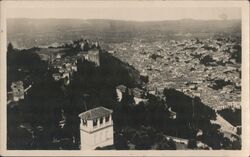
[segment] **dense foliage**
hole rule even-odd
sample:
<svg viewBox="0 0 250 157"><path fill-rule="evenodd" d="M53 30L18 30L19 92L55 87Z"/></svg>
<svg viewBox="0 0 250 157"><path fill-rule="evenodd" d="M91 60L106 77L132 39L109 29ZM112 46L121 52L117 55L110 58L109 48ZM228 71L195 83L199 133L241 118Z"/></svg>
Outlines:
<svg viewBox="0 0 250 157"><path fill-rule="evenodd" d="M8 109L8 149L78 149L79 141L79 119L78 114L86 110L99 106L103 106L112 109L115 105L117 100L115 91L115 87L120 84L123 84L129 87L136 87L140 82L138 80L139 76L135 69L132 68L111 56L104 54L100 55L102 67L97 67L92 63L82 60L84 61L78 60L78 72L73 75L71 82L69 86L65 86L62 81L55 82L52 77L53 70L47 70L48 64L40 60L39 56L35 53L33 53L33 49L25 50L19 50L15 49L10 44L8 51L8 88L10 88L11 82L19 80L23 80L26 86L32 84L32 88L26 93L24 101L18 102L18 105L13 108L9 104ZM62 110L67 122L63 128L59 128L59 121L62 120ZM20 130L21 123L29 125ZM60 139L60 144L57 144L53 141ZM76 142L72 143L72 138L76 138ZM26 144L18 145L21 141ZM83 97L84 93L87 97ZM23 137L21 139L16 137ZM40 127L41 129L36 129Z"/></svg>
<svg viewBox="0 0 250 157"><path fill-rule="evenodd" d="M241 126L241 109L235 109L229 108L227 109L223 109L218 111L219 114L230 123L234 126Z"/></svg>

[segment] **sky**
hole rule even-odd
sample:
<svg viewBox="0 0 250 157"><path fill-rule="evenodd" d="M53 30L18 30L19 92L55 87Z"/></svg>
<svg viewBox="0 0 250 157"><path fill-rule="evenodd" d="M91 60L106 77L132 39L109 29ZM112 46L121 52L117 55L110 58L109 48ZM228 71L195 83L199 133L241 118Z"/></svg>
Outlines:
<svg viewBox="0 0 250 157"><path fill-rule="evenodd" d="M50 3L23 3L9 3L6 8L6 17L9 18L60 18L95 19L112 19L121 20L144 21L156 21L167 20L190 19L204 20L241 19L241 9L238 7L229 6L223 7L212 7L204 5L197 7L194 5L170 5L161 1L157 3L153 2L139 2L141 1L133 2L104 2L88 2L88 1L69 3L63 3L63 1Z"/></svg>

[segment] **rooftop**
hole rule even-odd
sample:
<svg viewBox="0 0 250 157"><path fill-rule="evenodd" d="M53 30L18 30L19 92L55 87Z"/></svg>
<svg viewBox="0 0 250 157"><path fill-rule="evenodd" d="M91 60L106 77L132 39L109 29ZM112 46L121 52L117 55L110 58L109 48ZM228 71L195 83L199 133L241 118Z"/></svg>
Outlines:
<svg viewBox="0 0 250 157"><path fill-rule="evenodd" d="M123 85L120 85L116 87L118 89L122 91L123 92L125 92L127 88L127 87Z"/></svg>
<svg viewBox="0 0 250 157"><path fill-rule="evenodd" d="M15 81L17 82L12 82L11 88L19 88L23 86L23 82L21 81Z"/></svg>
<svg viewBox="0 0 250 157"><path fill-rule="evenodd" d="M83 119L87 120L91 120L102 117L109 115L114 111L111 110L106 108L101 106L102 107L96 107L98 108L91 109L80 114L79 115L80 118Z"/></svg>

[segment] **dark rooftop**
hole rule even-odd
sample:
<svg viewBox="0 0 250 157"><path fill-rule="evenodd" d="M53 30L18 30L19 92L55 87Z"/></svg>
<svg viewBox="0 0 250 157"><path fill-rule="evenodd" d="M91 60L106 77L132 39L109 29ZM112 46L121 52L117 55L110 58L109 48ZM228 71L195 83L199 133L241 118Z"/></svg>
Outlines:
<svg viewBox="0 0 250 157"><path fill-rule="evenodd" d="M79 115L80 118L82 119L91 120L102 117L109 115L114 111L111 110L106 108L101 106L102 107L99 107L92 109L89 110L80 114Z"/></svg>

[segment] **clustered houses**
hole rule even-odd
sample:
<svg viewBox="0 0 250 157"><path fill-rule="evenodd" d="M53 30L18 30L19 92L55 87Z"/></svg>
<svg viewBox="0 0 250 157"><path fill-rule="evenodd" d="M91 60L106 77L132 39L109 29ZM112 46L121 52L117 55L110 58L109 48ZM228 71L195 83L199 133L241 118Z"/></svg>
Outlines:
<svg viewBox="0 0 250 157"><path fill-rule="evenodd" d="M77 51L78 51L77 57L79 57L79 59L84 59L89 61L95 63L96 66L100 66L99 51L100 47L99 42L93 42L95 41L89 42L91 41L87 40L79 39L81 40L77 40L72 43L71 47Z"/></svg>
<svg viewBox="0 0 250 157"><path fill-rule="evenodd" d="M233 101L229 102L228 101L226 105L222 105L215 108L213 109L217 110L220 110L228 108L236 109L240 109L241 107L241 102Z"/></svg>
<svg viewBox="0 0 250 157"><path fill-rule="evenodd" d="M71 79L74 72L77 72L77 61L80 60L86 60L93 63L97 66L100 66L100 58L99 49L100 47L98 42L91 42L91 43L87 40L78 40L73 42L70 46L68 45L73 50L77 52L77 54L73 56L70 56L62 57L59 53L55 55L51 55L49 63L50 63L50 65L54 71L53 75L52 76L56 82L62 79L64 80L65 86L69 84Z"/></svg>
<svg viewBox="0 0 250 157"><path fill-rule="evenodd" d="M63 58L58 54L57 53L57 57L54 59L49 62L51 62L50 66L53 68L54 72L52 75L52 76L56 82L62 79L64 80L64 84L67 85L69 84L72 77L73 73L77 71L77 58L73 57L68 57L68 56Z"/></svg>
<svg viewBox="0 0 250 157"><path fill-rule="evenodd" d="M133 96L134 102L135 100L135 105L137 105L141 102L147 103L146 102L148 101L147 97L147 93L144 91L138 88L131 88L133 89L127 88L127 87L123 85L120 85L116 87L116 91L118 98L118 102L121 102L122 98L123 98L124 94L129 94L127 95Z"/></svg>
<svg viewBox="0 0 250 157"><path fill-rule="evenodd" d="M66 46L72 48L76 50L87 51L91 49L95 48L99 49L100 47L100 45L98 41L91 41L87 39L86 40L81 39L77 40L76 40L71 43L68 43L70 44Z"/></svg>
<svg viewBox="0 0 250 157"><path fill-rule="evenodd" d="M137 105L141 102L147 103L146 102L149 100L146 98L147 94L147 93L142 90L138 88L133 88L132 90L132 94L134 97L135 105Z"/></svg>
<svg viewBox="0 0 250 157"><path fill-rule="evenodd" d="M136 39L130 43L126 42L109 44L109 48L115 52L111 54L134 67L148 79L147 88L153 94L161 95L164 88L174 88L192 97L197 96L201 98L202 102L213 108L223 108L219 106L226 106L233 102L240 105L241 97L240 99L241 81L240 77L241 69L240 62L236 62L237 57L232 57L232 54L240 53L241 42L239 38L230 36L231 37L213 37L206 39L191 39L183 40L159 41L152 43L144 43L140 42L140 39ZM232 85L227 85L222 88L217 90L210 87L214 80L223 80L232 82ZM200 62L205 58L210 58L210 65L205 65Z"/></svg>

